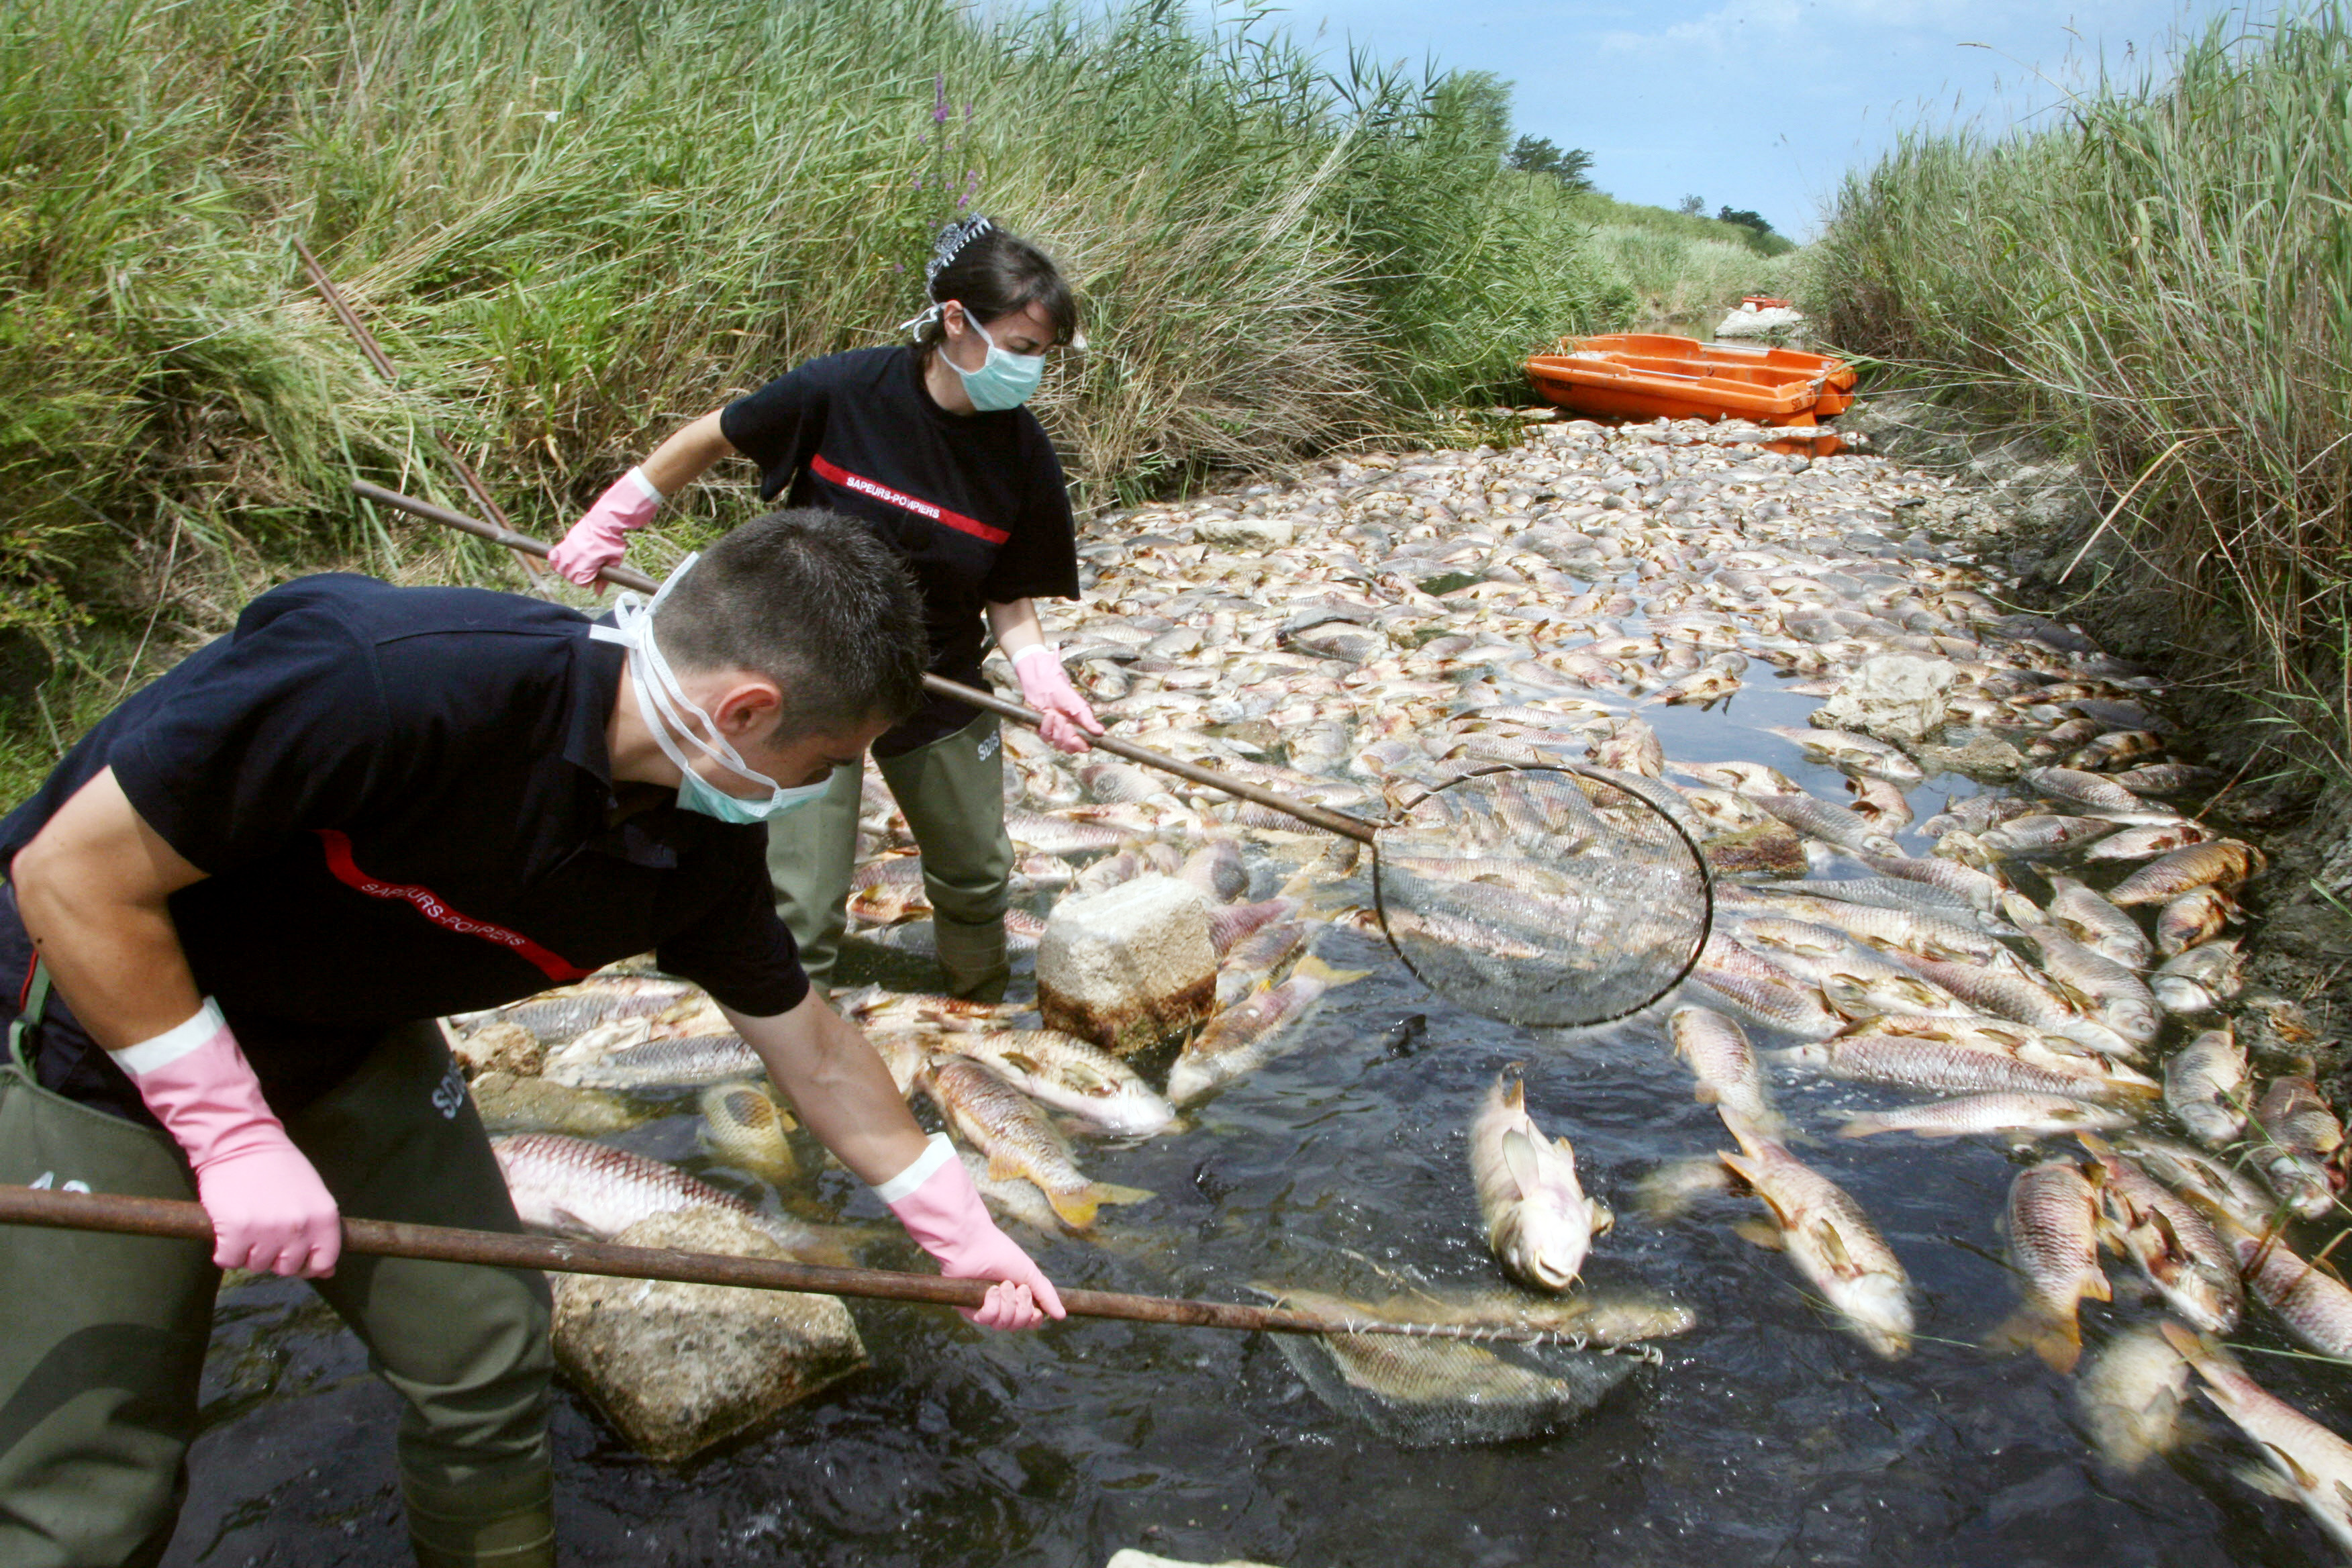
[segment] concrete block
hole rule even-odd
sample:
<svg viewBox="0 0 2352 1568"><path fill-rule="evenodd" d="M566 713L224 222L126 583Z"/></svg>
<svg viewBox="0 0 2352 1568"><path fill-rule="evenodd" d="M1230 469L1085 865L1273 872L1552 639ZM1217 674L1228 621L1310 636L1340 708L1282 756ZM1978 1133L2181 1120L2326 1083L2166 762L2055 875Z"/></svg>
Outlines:
<svg viewBox="0 0 2352 1568"><path fill-rule="evenodd" d="M1133 879L1090 897L1066 898L1055 908L1039 945L1036 965L1040 1010L1046 1026L1076 1035L1123 1056L1170 1041L1204 1021L1213 1008L1217 960L1210 934L1211 900L1198 887L1167 875L1150 874Z"/></svg>
<svg viewBox="0 0 2352 1568"><path fill-rule="evenodd" d="M1948 719L1948 698L1958 675L1950 660L1898 654L1882 654L1862 660L1845 678L1841 687L1812 717L1813 725L1861 733L1900 743L1915 743L1941 728Z"/></svg>
<svg viewBox="0 0 2352 1568"><path fill-rule="evenodd" d="M866 1357L849 1311L837 1298L756 1289L578 1275L556 1275L551 1338L558 1364L634 1447L656 1460L673 1463L769 1422L782 1410L865 1365ZM791 1256L745 1215L702 1206L648 1216L615 1237L620 1244L789 1260Z"/></svg>

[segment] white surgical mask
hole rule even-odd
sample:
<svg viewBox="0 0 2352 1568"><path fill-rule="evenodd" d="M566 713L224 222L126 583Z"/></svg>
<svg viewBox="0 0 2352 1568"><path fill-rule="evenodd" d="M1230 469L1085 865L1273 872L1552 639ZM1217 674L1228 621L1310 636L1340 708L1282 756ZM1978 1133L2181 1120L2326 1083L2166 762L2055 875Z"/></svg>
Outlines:
<svg viewBox="0 0 2352 1568"><path fill-rule="evenodd" d="M628 668L641 716L664 755L679 769L678 807L731 824L743 825L770 821L811 802L831 786L831 779L789 789L752 769L724 738L708 715L688 697L657 645L654 632L655 615L672 588L699 558L691 554L677 567L648 603L634 593L622 592L614 602L614 626L591 627L593 639L622 645L628 652ZM764 797L740 797L719 789L698 773L684 747L690 747L726 773L769 792Z"/></svg>

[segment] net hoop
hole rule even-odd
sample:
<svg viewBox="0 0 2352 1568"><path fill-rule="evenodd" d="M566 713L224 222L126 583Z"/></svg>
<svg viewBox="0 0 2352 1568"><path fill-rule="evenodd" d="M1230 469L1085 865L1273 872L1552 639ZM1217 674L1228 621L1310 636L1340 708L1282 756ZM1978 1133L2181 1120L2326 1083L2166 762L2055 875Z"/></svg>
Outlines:
<svg viewBox="0 0 2352 1568"><path fill-rule="evenodd" d="M1712 874L1697 840L1675 812L1650 793L1655 782L1638 775L1569 763L1527 764L1501 763L1472 770L1423 793L1399 807L1400 816L1412 811L1444 791L1497 775L1558 773L1586 781L1639 803L1666 826L1688 858L1690 874L1698 894L1699 916L1688 952L1671 975L1638 1002L1586 1018L1525 1017L1497 1007L1486 991L1449 984L1414 962L1412 941L1402 939L1391 918L1391 892L1383 879L1383 858L1378 838L1371 847L1375 911L1386 941L1410 973L1433 993L1481 1016L1519 1026L1566 1028L1590 1027L1616 1022L1642 1012L1674 992L1695 972L1711 938L1716 912Z"/></svg>

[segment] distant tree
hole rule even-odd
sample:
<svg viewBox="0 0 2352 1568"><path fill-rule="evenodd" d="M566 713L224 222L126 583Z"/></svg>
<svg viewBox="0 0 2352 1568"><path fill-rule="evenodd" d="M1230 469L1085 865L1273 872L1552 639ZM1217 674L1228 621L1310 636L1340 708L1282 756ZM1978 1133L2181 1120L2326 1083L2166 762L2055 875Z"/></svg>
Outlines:
<svg viewBox="0 0 2352 1568"><path fill-rule="evenodd" d="M1676 211L1688 216L1703 216L1705 209L1704 198L1696 195L1686 195L1678 204Z"/></svg>
<svg viewBox="0 0 2352 1568"><path fill-rule="evenodd" d="M1751 210L1737 209L1725 205L1718 210L1717 221L1748 228L1760 237L1772 235L1775 231L1770 224L1759 214Z"/></svg>
<svg viewBox="0 0 2352 1568"><path fill-rule="evenodd" d="M1588 174L1594 155L1586 149L1563 150L1549 140L1522 134L1505 158L1512 168L1527 173L1551 175L1570 191L1582 192L1593 189Z"/></svg>

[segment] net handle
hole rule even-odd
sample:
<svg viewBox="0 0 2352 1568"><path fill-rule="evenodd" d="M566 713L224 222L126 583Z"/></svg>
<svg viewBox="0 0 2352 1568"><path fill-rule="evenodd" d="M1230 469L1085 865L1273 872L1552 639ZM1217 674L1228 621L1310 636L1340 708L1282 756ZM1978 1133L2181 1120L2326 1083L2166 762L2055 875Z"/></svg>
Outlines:
<svg viewBox="0 0 2352 1568"><path fill-rule="evenodd" d="M1671 978L1639 1004L1602 1016L1569 1022L1540 1023L1492 1012L1484 994L1458 995L1423 975L1390 926L1379 850L1374 845L1372 877L1375 908L1385 941L1416 980L1465 1009L1497 1021L1526 1026L1590 1027L1616 1022L1639 1013L1675 991L1696 971L1711 939L1715 914L1713 879L1704 853L1689 831L1647 790L1651 782L1635 775L1565 762L1533 764L1500 763L1466 773L1438 788L1452 788L1468 780L1501 774L1549 771L1570 773L1593 781L1641 801L1670 827L1690 856L1696 871L1702 903L1698 935L1688 958ZM1440 791L1429 790L1403 808L1409 811Z"/></svg>
<svg viewBox="0 0 2352 1568"><path fill-rule="evenodd" d="M1317 829L1371 846L1378 830L1374 825L1302 802L1272 790L1108 734L1088 738L1093 748L1284 813ZM533 537L359 479L352 488L362 498L494 542L516 552L544 559L550 547ZM1029 708L928 672L923 677L925 689L1034 730L1042 724L1042 716ZM617 586L648 595L659 585L647 574L618 563L601 569L599 577Z"/></svg>
<svg viewBox="0 0 2352 1568"><path fill-rule="evenodd" d="M991 1282L929 1275L485 1231L343 1216L342 1248L352 1254L600 1276L905 1301L975 1310L983 1304ZM1179 1327L1306 1334L1371 1334L1524 1343L1568 1342L1558 1331L1367 1320L1333 1320L1272 1307L1069 1289L1058 1292L1066 1310L1075 1316L1150 1322ZM215 1235L212 1222L199 1203L152 1197L53 1191L0 1184L0 1224L129 1235L211 1244Z"/></svg>

